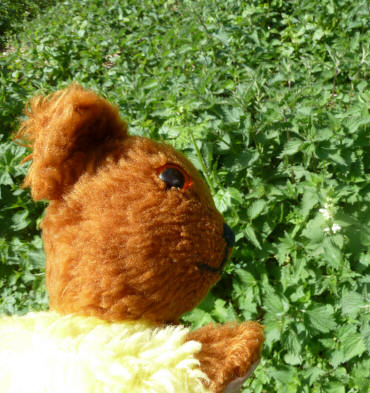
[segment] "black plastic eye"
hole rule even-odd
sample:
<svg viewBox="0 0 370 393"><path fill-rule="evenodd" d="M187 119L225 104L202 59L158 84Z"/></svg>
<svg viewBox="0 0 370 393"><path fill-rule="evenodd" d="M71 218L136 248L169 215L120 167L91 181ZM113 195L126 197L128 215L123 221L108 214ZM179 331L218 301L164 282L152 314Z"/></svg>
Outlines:
<svg viewBox="0 0 370 393"><path fill-rule="evenodd" d="M184 187L185 183L185 177L183 173L179 170L175 168L171 167L165 169L159 174L159 178L163 181L164 181L166 185L166 189L170 189L172 187L180 188L181 189Z"/></svg>

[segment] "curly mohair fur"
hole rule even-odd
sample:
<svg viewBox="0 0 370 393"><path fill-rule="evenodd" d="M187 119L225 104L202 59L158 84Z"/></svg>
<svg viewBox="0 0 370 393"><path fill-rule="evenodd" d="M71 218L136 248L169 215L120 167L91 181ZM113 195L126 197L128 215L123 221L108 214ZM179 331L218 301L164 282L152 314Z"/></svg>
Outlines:
<svg viewBox="0 0 370 393"><path fill-rule="evenodd" d="M22 125L16 138L28 140L33 150L31 166L24 185L30 186L34 200L45 199L50 201L42 224L43 238L47 261L47 284L51 309L63 315L72 314L95 317L112 322L143 320L160 325L177 323L180 316L197 305L220 278L220 269L229 250L224 237L224 219L217 210L207 187L191 163L180 153L166 145L149 139L128 134L126 123L120 119L118 109L94 93L75 84L48 97L37 97L32 100L26 113L28 117ZM255 323L244 323L240 325L209 327L192 332L189 338L204 344L197 356L200 362L200 367L210 378L208 385L213 392L221 392L232 379L242 377L259 358L263 337L262 327ZM158 169L173 164L192 180L189 187L168 187L158 175Z"/></svg>
<svg viewBox="0 0 370 393"><path fill-rule="evenodd" d="M19 393L97 393L151 393L158 392L167 393L182 392L185 385L188 392L197 393L208 393L202 382L208 379L199 369L199 362L193 357L200 349L200 343L193 341L185 341L188 330L180 326L169 326L159 329L146 322L140 321L132 321L109 323L95 317L83 317L72 315L63 316L49 311L48 313L31 313L22 317L17 316L0 319L0 391Z"/></svg>

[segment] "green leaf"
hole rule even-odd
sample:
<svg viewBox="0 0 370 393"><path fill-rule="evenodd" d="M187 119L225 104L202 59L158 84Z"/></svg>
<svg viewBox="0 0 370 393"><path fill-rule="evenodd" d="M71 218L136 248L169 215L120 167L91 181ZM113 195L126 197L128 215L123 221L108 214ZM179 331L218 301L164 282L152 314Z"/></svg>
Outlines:
<svg viewBox="0 0 370 393"><path fill-rule="evenodd" d="M296 333L292 330L285 335L283 340L284 346L287 350L287 354L284 357L285 362L291 365L297 365L302 363L302 358L301 354L302 350L302 345Z"/></svg>
<svg viewBox="0 0 370 393"><path fill-rule="evenodd" d="M370 116L366 116L368 117L360 118L356 118L350 119L347 125L348 125L348 131L351 133L355 133L361 126L366 125L370 123Z"/></svg>
<svg viewBox="0 0 370 393"><path fill-rule="evenodd" d="M333 366L333 367L337 368L340 364L344 363L345 359L342 350L334 350L334 351L330 353L330 361Z"/></svg>
<svg viewBox="0 0 370 393"><path fill-rule="evenodd" d="M8 172L2 172L0 175L0 184L5 185L13 185L14 183L14 182L11 176Z"/></svg>
<svg viewBox="0 0 370 393"><path fill-rule="evenodd" d="M304 192L302 200L302 206L300 210L303 217L307 217L310 212L315 205L319 202L319 199L316 191L308 189Z"/></svg>
<svg viewBox="0 0 370 393"><path fill-rule="evenodd" d="M211 313L212 317L221 323L226 323L224 322L238 320L238 317L236 313L231 304L226 304L225 300L219 299L215 300L215 307L213 311Z"/></svg>
<svg viewBox="0 0 370 393"><path fill-rule="evenodd" d="M366 350L366 346L360 333L356 332L355 326L350 326L349 328L338 333L338 338L341 344L341 350L343 354L343 361L348 361L354 357L359 356Z"/></svg>
<svg viewBox="0 0 370 393"><path fill-rule="evenodd" d="M341 301L341 305L343 314L347 315L351 315L356 316L361 310L362 305L363 307L364 301L363 303L363 298L359 293L351 291L349 292L345 291L343 294Z"/></svg>
<svg viewBox="0 0 370 393"><path fill-rule="evenodd" d="M231 108L226 108L224 109L224 113L225 123L228 124L234 124L239 122L241 117L244 113L244 111L240 108L235 107Z"/></svg>
<svg viewBox="0 0 370 393"><path fill-rule="evenodd" d="M249 225L245 226L247 227L244 227L243 231L247 238L253 245L259 249L262 249L261 245L256 235L253 227Z"/></svg>
<svg viewBox="0 0 370 393"><path fill-rule="evenodd" d="M12 220L13 224L12 225L12 229L16 231L19 231L25 228L30 224L29 213L27 210L22 210L24 211L20 211L13 215Z"/></svg>
<svg viewBox="0 0 370 393"><path fill-rule="evenodd" d="M233 187L229 187L227 190L230 196L230 200L233 205L235 206L235 204L239 204L243 203L243 194L237 189Z"/></svg>
<svg viewBox="0 0 370 393"><path fill-rule="evenodd" d="M332 330L337 326L335 320L333 307L330 305L325 305L323 306L317 306L307 311L308 318L310 323L312 327L321 332L326 333Z"/></svg>
<svg viewBox="0 0 370 393"><path fill-rule="evenodd" d="M370 380L368 377L368 372L370 368L370 359L368 356L367 358L361 361L354 365L354 366L351 373L351 378L353 378L354 384L358 387L360 392L363 393L368 393L370 389Z"/></svg>
<svg viewBox="0 0 370 393"><path fill-rule="evenodd" d="M324 229L326 225L325 219L324 218L321 213L319 213L312 219L308 222L305 228L302 232L302 236L307 238L313 242L311 243L317 244L317 243L321 244L324 238L325 234Z"/></svg>
<svg viewBox="0 0 370 393"><path fill-rule="evenodd" d="M226 190L224 190L220 189L214 196L214 201L217 208L221 213L226 212L229 207L230 207L231 203L231 197L230 193Z"/></svg>
<svg viewBox="0 0 370 393"><path fill-rule="evenodd" d="M325 375L325 370L316 366L311 367L307 369L303 372L303 376L308 377L309 384L311 385L315 382L319 380L321 376Z"/></svg>
<svg viewBox="0 0 370 393"><path fill-rule="evenodd" d="M273 370L270 371L273 377L283 384L287 384L287 385L291 384L294 379L296 378L297 371L295 368L291 368L285 367L287 368L281 368Z"/></svg>
<svg viewBox="0 0 370 393"><path fill-rule="evenodd" d="M370 317L369 312L364 318L362 323L361 330L361 334L362 336L368 352L370 353ZM366 306L367 310L368 309L370 308L368 303Z"/></svg>
<svg viewBox="0 0 370 393"><path fill-rule="evenodd" d="M323 244L324 254L326 260L331 266L335 268L339 268L342 263L342 255L340 250L339 249L329 237L325 237Z"/></svg>
<svg viewBox="0 0 370 393"><path fill-rule="evenodd" d="M215 322L211 315L203 310L196 308L190 312L183 315L181 319L185 322L192 323L192 324L194 328L198 328L210 323Z"/></svg>
<svg viewBox="0 0 370 393"><path fill-rule="evenodd" d="M240 282L240 285L246 287L252 286L256 285L256 280L253 275L249 272L243 269L236 269L234 273L237 277L237 281Z"/></svg>
<svg viewBox="0 0 370 393"><path fill-rule="evenodd" d="M298 107L297 110L298 113L305 116L309 116L312 112L312 107L310 106L300 106L302 107Z"/></svg>
<svg viewBox="0 0 370 393"><path fill-rule="evenodd" d="M302 147L304 142L301 139L293 138L292 139L288 141L285 145L281 154L280 153L280 157L288 156L296 154Z"/></svg>
<svg viewBox="0 0 370 393"><path fill-rule="evenodd" d="M333 153L328 155L328 157L333 161L340 165L344 166L348 166L348 164L344 158L338 153Z"/></svg>
<svg viewBox="0 0 370 393"><path fill-rule="evenodd" d="M266 205L266 201L265 201L261 199L259 200L253 201L250 206L249 206L247 211L250 218L252 220L261 214L261 213L264 209Z"/></svg>
<svg viewBox="0 0 370 393"><path fill-rule="evenodd" d="M278 342L281 338L282 326L280 321L276 319L273 319L272 316L268 316L264 318L265 330L265 344L266 346L271 348L274 343Z"/></svg>
<svg viewBox="0 0 370 393"><path fill-rule="evenodd" d="M330 393L345 393L345 388L343 385L343 383L337 382L330 382L324 385L325 392Z"/></svg>
<svg viewBox="0 0 370 393"><path fill-rule="evenodd" d="M271 292L270 290L264 298L264 308L268 311L279 317L285 313L285 308L282 299L276 294L272 291Z"/></svg>

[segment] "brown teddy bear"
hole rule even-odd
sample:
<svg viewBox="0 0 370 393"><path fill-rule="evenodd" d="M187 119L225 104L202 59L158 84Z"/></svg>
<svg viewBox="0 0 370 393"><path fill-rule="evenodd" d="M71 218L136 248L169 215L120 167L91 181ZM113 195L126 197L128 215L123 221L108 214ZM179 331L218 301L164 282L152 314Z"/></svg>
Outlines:
<svg viewBox="0 0 370 393"><path fill-rule="evenodd" d="M17 137L29 141L33 149L32 162L25 183L31 190L34 200L50 200L42 223L43 239L47 262L46 273L51 312L32 313L22 317L7 317L0 320L0 389L2 393L45 392L101 393L172 392L177 393L238 391L242 383L258 362L263 341L263 328L255 322L245 322L241 324L209 325L191 332L179 324L179 316L195 307L219 279L234 242L234 235L217 210L207 187L193 166L184 156L167 145L142 137L129 135L116 107L94 93L75 84L48 97L33 98Z"/></svg>

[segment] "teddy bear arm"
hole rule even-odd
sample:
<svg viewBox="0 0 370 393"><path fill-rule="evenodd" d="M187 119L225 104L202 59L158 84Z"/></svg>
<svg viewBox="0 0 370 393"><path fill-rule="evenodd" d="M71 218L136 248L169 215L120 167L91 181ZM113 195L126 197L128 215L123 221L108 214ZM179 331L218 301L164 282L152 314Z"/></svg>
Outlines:
<svg viewBox="0 0 370 393"><path fill-rule="evenodd" d="M201 370L208 376L210 381L208 386L212 392L217 393L228 391L238 391L231 387L235 385L240 386L259 361L262 345L264 340L263 327L257 323L253 322L245 322L240 325L233 324L219 325L215 325L211 324L199 329L195 330L188 335L188 340L194 340L202 343L202 349L196 356L200 363Z"/></svg>

